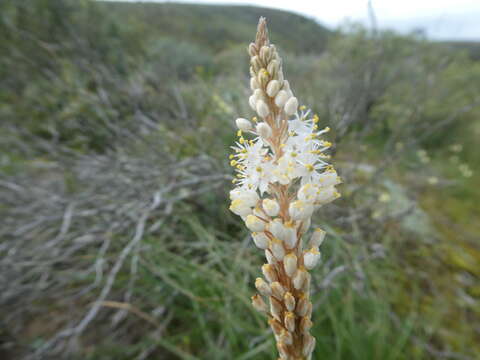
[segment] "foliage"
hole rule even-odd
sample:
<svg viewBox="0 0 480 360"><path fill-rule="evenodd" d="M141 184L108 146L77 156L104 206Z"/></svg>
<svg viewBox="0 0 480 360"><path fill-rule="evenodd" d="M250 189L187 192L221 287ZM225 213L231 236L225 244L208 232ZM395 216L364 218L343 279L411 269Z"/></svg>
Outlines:
<svg viewBox="0 0 480 360"><path fill-rule="evenodd" d="M345 183L340 190L345 197L313 220L328 231L321 269L315 275L315 328L318 358L332 359L475 359L480 352L478 343L480 255L478 239L479 165L480 65L450 44L435 44L417 35L406 36L349 25L333 33L301 16L275 10L250 7L50 0L21 1L0 1L0 210L1 358L22 359L37 352L47 359L64 353L66 358L114 359L271 359L274 344L262 318L253 311L248 302L261 260L238 222L226 209L231 170L227 166L234 117L250 112L246 99L248 76L246 49L260 14L268 17L272 40L287 58L285 71L300 99L313 105L323 124L332 127L335 162ZM98 312L80 334L62 332L79 326L101 296L119 259L119 268ZM141 223L145 231L134 247L128 247Z"/></svg>

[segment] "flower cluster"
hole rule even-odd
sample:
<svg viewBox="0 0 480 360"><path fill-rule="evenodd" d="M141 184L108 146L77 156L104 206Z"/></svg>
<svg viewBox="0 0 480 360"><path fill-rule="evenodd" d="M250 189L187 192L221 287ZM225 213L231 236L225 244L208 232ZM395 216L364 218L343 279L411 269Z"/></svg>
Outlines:
<svg viewBox="0 0 480 360"><path fill-rule="evenodd" d="M306 247L302 242L302 237L310 229L311 217L315 210L340 196L334 187L341 182L334 168L326 162L330 157L324 153L332 144L321 139L321 135L329 131L328 127L320 129L318 116L300 106L282 72L282 62L274 46L269 43L265 19L261 18L258 27L256 42L249 45L251 84L252 93L248 102L257 115L252 121L242 118L236 120L239 138L233 148L234 152L230 157L231 165L236 168L237 174L233 182L237 185L230 193L231 204L230 210L241 217L252 234L255 245L264 251L267 262L262 268L264 278L257 278L255 285L259 293L252 297L253 306L268 315L270 325L275 335L277 346L281 359L310 359L315 345L315 338L310 334L312 306L310 299L310 271L319 263L321 255L319 249L326 233L318 228L313 230Z"/></svg>

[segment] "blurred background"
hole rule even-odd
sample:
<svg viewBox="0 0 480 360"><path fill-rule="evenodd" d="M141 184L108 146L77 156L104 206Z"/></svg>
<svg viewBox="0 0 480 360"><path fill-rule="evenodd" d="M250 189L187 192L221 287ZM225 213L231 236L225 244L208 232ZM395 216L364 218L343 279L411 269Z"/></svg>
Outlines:
<svg viewBox="0 0 480 360"><path fill-rule="evenodd" d="M317 344L314 359L363 360L480 359L480 151L480 30L478 1L377 2L355 1L316 2L296 1L257 1L262 6L201 3L151 3L75 0L1 0L0 7L0 359L239 359L275 359L274 341L264 318L253 310L249 300L263 260L238 218L227 210L232 174L227 158L235 138L234 118L254 116L249 106L247 43L253 40L259 15L268 17L271 39L284 58L284 70L299 100L320 115L321 125L332 127L328 140L335 143L332 160L344 181L341 198L317 212L312 222L329 233L323 248L323 264L313 272L314 328Z"/></svg>

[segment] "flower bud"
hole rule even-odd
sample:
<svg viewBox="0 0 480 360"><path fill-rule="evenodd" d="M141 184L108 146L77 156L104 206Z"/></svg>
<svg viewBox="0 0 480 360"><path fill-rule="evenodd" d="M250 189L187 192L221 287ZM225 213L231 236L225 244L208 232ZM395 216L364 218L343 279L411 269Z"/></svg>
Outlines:
<svg viewBox="0 0 480 360"><path fill-rule="evenodd" d="M248 131L252 130L253 127L250 121L246 119L242 118L237 118L236 120L236 124L239 129L243 131Z"/></svg>
<svg viewBox="0 0 480 360"><path fill-rule="evenodd" d="M295 316L292 312L288 312L285 314L285 318L284 321L286 329L290 332L294 332L295 330Z"/></svg>
<svg viewBox="0 0 480 360"><path fill-rule="evenodd" d="M280 90L275 97L275 103L278 107L282 108L289 99L288 93L284 90Z"/></svg>
<svg viewBox="0 0 480 360"><path fill-rule="evenodd" d="M302 352L304 356L308 357L313 351L315 347L316 343L316 339L312 336L309 334L305 334L303 338L303 347Z"/></svg>
<svg viewBox="0 0 480 360"><path fill-rule="evenodd" d="M268 139L272 136L272 132L271 128L268 124L264 122L261 122L257 124L256 129L257 134L263 138L264 139Z"/></svg>
<svg viewBox="0 0 480 360"><path fill-rule="evenodd" d="M296 97L292 97L288 99L288 100L285 104L284 109L285 113L289 116L294 114L297 112L298 106L298 101Z"/></svg>
<svg viewBox="0 0 480 360"><path fill-rule="evenodd" d="M251 90L255 90L259 88L259 85L257 80L256 77L251 77L250 82L250 86Z"/></svg>
<svg viewBox="0 0 480 360"><path fill-rule="evenodd" d="M290 345L293 343L293 338L292 334L288 331L287 330L283 330L279 337L278 341L285 344Z"/></svg>
<svg viewBox="0 0 480 360"><path fill-rule="evenodd" d="M326 204L336 199L339 195L334 186L329 186L331 187L321 188L318 193L316 201L322 205Z"/></svg>
<svg viewBox="0 0 480 360"><path fill-rule="evenodd" d="M312 247L318 247L323 243L326 233L325 231L319 228L315 228L312 235L310 239L309 245Z"/></svg>
<svg viewBox="0 0 480 360"><path fill-rule="evenodd" d="M267 104L262 99L258 99L256 103L256 111L260 117L261 116L263 118L267 117L270 112L270 111Z"/></svg>
<svg viewBox="0 0 480 360"><path fill-rule="evenodd" d="M279 322L273 318L269 318L268 322L272 329L273 333L277 336L279 336L283 330L283 327L280 322Z"/></svg>
<svg viewBox="0 0 480 360"><path fill-rule="evenodd" d="M285 290L283 286L277 281L278 282L273 282L271 285L272 295L274 296L281 301L282 300L285 293Z"/></svg>
<svg viewBox="0 0 480 360"><path fill-rule="evenodd" d="M256 288L260 293L261 294L265 296L270 296L271 294L271 289L270 287L262 278L258 277L257 279L256 277L255 286Z"/></svg>
<svg viewBox="0 0 480 360"><path fill-rule="evenodd" d="M268 249L265 249L265 256L268 263L269 264L273 264L277 263L277 260L273 255L270 249L266 248Z"/></svg>
<svg viewBox="0 0 480 360"><path fill-rule="evenodd" d="M292 277L295 273L297 269L297 257L293 252L288 254L284 257L283 263L284 261L284 269L287 276Z"/></svg>
<svg viewBox="0 0 480 360"><path fill-rule="evenodd" d="M287 222L285 225L285 238L282 240L285 242L285 246L289 249L293 249L296 246L297 242L297 234L295 224L292 222Z"/></svg>
<svg viewBox="0 0 480 360"><path fill-rule="evenodd" d="M274 60L271 60L267 67L267 71L271 74L272 78L275 78L278 72L279 68L279 64L277 60L273 59Z"/></svg>
<svg viewBox="0 0 480 360"><path fill-rule="evenodd" d="M286 239L287 232L286 228L281 219L278 218L268 223L268 230L274 237L279 239L283 241Z"/></svg>
<svg viewBox="0 0 480 360"><path fill-rule="evenodd" d="M266 90L267 95L271 97L275 97L278 92L280 88L280 84L278 80L271 80L268 84Z"/></svg>
<svg viewBox="0 0 480 360"><path fill-rule="evenodd" d="M317 195L318 188L312 184L311 183L307 183L301 187L298 191L297 195L298 199L303 201L306 202L315 202Z"/></svg>
<svg viewBox="0 0 480 360"><path fill-rule="evenodd" d="M298 270L293 278L293 284L295 289L300 290L302 287L305 281L307 276L307 272L303 269L298 269Z"/></svg>
<svg viewBox="0 0 480 360"><path fill-rule="evenodd" d="M318 182L321 187L328 187L337 185L341 183L341 178L337 175L336 171L332 170L334 171L327 171L321 174L318 178Z"/></svg>
<svg viewBox="0 0 480 360"><path fill-rule="evenodd" d="M269 239L265 233L263 232L253 232L252 234L252 238L256 246L261 249L265 249L267 248L269 243Z"/></svg>
<svg viewBox="0 0 480 360"><path fill-rule="evenodd" d="M273 238L270 242L270 248L274 257L280 261L283 260L283 259L285 255L285 250L282 241L276 238Z"/></svg>
<svg viewBox="0 0 480 360"><path fill-rule="evenodd" d="M306 317L302 317L300 321L300 331L307 334L313 325L312 320L311 322L310 318L305 316Z"/></svg>
<svg viewBox="0 0 480 360"><path fill-rule="evenodd" d="M268 45L267 47L265 45L260 48L260 52L259 55L263 62L268 63L270 55L271 55L271 50Z"/></svg>
<svg viewBox="0 0 480 360"><path fill-rule="evenodd" d="M249 98L249 104L252 109L256 111L256 97L253 95L252 94Z"/></svg>
<svg viewBox="0 0 480 360"><path fill-rule="evenodd" d="M248 52L251 57L255 56L258 52L258 50L255 44L255 43L251 42L253 43L250 43L248 48Z"/></svg>
<svg viewBox="0 0 480 360"><path fill-rule="evenodd" d="M253 232L260 232L264 231L266 226L265 222L254 215L247 215L246 220L245 218L245 223L248 229Z"/></svg>
<svg viewBox="0 0 480 360"><path fill-rule="evenodd" d="M271 314L276 320L281 321L282 311L282 305L277 299L272 296L271 295L269 299L270 301L270 312Z"/></svg>
<svg viewBox="0 0 480 360"><path fill-rule="evenodd" d="M304 202L300 200L299 200L292 202L289 207L289 214L293 221L294 220L304 220L308 218L312 215L314 209L312 205L309 203Z"/></svg>
<svg viewBox="0 0 480 360"><path fill-rule="evenodd" d="M271 283L277 281L278 281L278 279L276 271L273 265L269 264L264 264L262 267L262 272L266 279Z"/></svg>
<svg viewBox="0 0 480 360"><path fill-rule="evenodd" d="M282 85L282 89L286 91L291 91L290 85L288 80L284 80Z"/></svg>
<svg viewBox="0 0 480 360"><path fill-rule="evenodd" d="M307 232L310 227L311 223L311 218L307 218L306 220L303 220L300 228L300 233L302 233L303 234Z"/></svg>
<svg viewBox="0 0 480 360"><path fill-rule="evenodd" d="M234 214L241 216L247 216L251 214L252 212L252 208L246 204L244 200L240 199L235 199L237 200L233 200L229 208Z"/></svg>
<svg viewBox="0 0 480 360"><path fill-rule="evenodd" d="M257 310L261 312L266 312L268 311L268 307L267 305L261 297L257 294L251 297L253 307Z"/></svg>
<svg viewBox="0 0 480 360"><path fill-rule="evenodd" d="M272 217L274 217L278 215L280 208L280 207L277 201L272 199L264 199L262 203L263 204L263 208L266 214Z"/></svg>
<svg viewBox="0 0 480 360"><path fill-rule="evenodd" d="M306 315L308 310L309 304L310 303L308 299L304 296L303 297L302 295L298 301L296 308L296 314L297 314L302 317Z"/></svg>
<svg viewBox="0 0 480 360"><path fill-rule="evenodd" d="M277 349L279 353L280 357L280 359L285 360L291 359L291 356L290 356L287 344L279 341L277 343Z"/></svg>
<svg viewBox="0 0 480 360"><path fill-rule="evenodd" d="M286 292L284 296L284 302L286 307L289 312L292 312L295 308L295 306L296 302L294 297L290 292Z"/></svg>
<svg viewBox="0 0 480 360"><path fill-rule="evenodd" d="M310 270L314 268L318 263L320 259L321 255L322 254L318 251L318 247L312 247L310 250L304 253L304 264L306 268Z"/></svg>

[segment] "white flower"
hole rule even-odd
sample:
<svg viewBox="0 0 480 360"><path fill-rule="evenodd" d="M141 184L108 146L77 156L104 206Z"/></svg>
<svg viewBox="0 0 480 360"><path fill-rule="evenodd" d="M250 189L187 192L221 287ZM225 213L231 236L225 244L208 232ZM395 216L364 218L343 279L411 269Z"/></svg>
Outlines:
<svg viewBox="0 0 480 360"><path fill-rule="evenodd" d="M237 188L231 191L230 192L230 199L233 200L241 200L246 206L253 207L257 204L260 198L259 197L257 192L253 190Z"/></svg>
<svg viewBox="0 0 480 360"><path fill-rule="evenodd" d="M236 124L238 128L242 131L249 131L253 128L251 123L249 120L242 118L237 118L236 120Z"/></svg>
<svg viewBox="0 0 480 360"><path fill-rule="evenodd" d="M265 228L266 226L265 222L254 215L247 215L246 220L245 218L245 223L248 229L253 232L261 232L266 229Z"/></svg>
<svg viewBox="0 0 480 360"><path fill-rule="evenodd" d="M252 77L250 80L250 86L252 90L255 90L259 88L259 86L258 82L255 77Z"/></svg>
<svg viewBox="0 0 480 360"><path fill-rule="evenodd" d="M256 100L257 100L255 96L253 95L249 97L249 103L250 107L254 110L256 110Z"/></svg>

